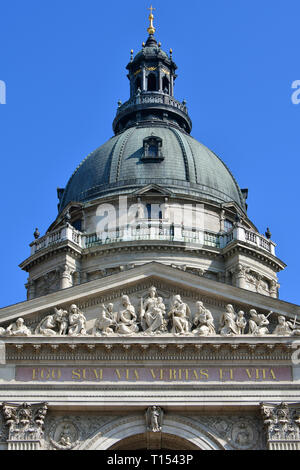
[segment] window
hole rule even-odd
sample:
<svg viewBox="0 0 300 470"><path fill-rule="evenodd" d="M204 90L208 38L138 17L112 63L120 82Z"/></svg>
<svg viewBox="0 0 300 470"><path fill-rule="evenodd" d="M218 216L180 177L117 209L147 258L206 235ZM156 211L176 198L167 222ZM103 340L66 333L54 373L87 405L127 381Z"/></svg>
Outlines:
<svg viewBox="0 0 300 470"><path fill-rule="evenodd" d="M157 89L156 76L154 74L150 74L148 77L148 91L156 91Z"/></svg>
<svg viewBox="0 0 300 470"><path fill-rule="evenodd" d="M143 155L141 160L144 162L149 162L153 163L160 162L164 160L164 158L162 154L162 139L158 137L154 136L152 136L145 139L144 138L143 145Z"/></svg>
<svg viewBox="0 0 300 470"><path fill-rule="evenodd" d="M233 222L229 221L231 220L225 219L224 226L225 233L226 232L228 232L232 230L233 226Z"/></svg>

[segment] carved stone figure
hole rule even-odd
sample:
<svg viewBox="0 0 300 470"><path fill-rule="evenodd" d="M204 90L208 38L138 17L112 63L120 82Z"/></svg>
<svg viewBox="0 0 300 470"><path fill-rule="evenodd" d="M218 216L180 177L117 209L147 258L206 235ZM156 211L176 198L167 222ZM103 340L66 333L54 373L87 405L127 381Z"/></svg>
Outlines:
<svg viewBox="0 0 300 470"><path fill-rule="evenodd" d="M6 334L6 330L4 328L0 327L0 337L5 335Z"/></svg>
<svg viewBox="0 0 300 470"><path fill-rule="evenodd" d="M116 333L122 335L130 335L138 332L139 328L137 324L137 318L134 306L132 305L128 296L124 295L122 298L122 307L118 314L117 318Z"/></svg>
<svg viewBox="0 0 300 470"><path fill-rule="evenodd" d="M55 330L56 326L56 322L54 316L55 315L48 315L39 323L35 331L36 336L37 335L52 336L58 335L57 334Z"/></svg>
<svg viewBox="0 0 300 470"><path fill-rule="evenodd" d="M188 305L183 302L180 295L175 295L173 299L173 304L169 313L168 312L168 316L171 320L172 326L171 333L178 335L179 334L188 334L191 328L190 321L191 313Z"/></svg>
<svg viewBox="0 0 300 470"><path fill-rule="evenodd" d="M268 328L269 322L268 317L274 312L270 312L266 317L264 314L258 314L256 310L255 309L251 309L249 313L250 313L249 328L249 334L259 336L261 336L269 334L269 332Z"/></svg>
<svg viewBox="0 0 300 470"><path fill-rule="evenodd" d="M20 318L10 325L8 327L6 331L6 334L9 336L28 336L32 335L32 334L31 330L27 327L25 326L23 318Z"/></svg>
<svg viewBox="0 0 300 470"><path fill-rule="evenodd" d="M107 307L103 304L101 305L100 312L99 316L95 323L93 330L93 335L98 336L106 336L114 333L114 330L116 326L116 319L117 313L114 314L113 309L114 305L110 302Z"/></svg>
<svg viewBox="0 0 300 470"><path fill-rule="evenodd" d="M228 304L225 311L222 315L220 321L220 333L222 336L226 336L239 335L239 329L236 323L236 321L237 317L232 305Z"/></svg>
<svg viewBox="0 0 300 470"><path fill-rule="evenodd" d="M197 309L197 311L194 320L194 324L197 328L192 332L196 334L200 336L209 336L216 335L213 316L212 316L211 312L204 307L203 302L199 301L196 303Z"/></svg>
<svg viewBox="0 0 300 470"><path fill-rule="evenodd" d="M283 336L290 336L294 335L299 336L300 334L300 330L296 328L296 317L294 323L287 321L285 317L283 316L279 316L277 320L278 320L278 324L275 329L273 333L274 335Z"/></svg>
<svg viewBox="0 0 300 470"><path fill-rule="evenodd" d="M146 412L146 422L147 430L151 432L161 432L162 430L163 412L161 408L156 406L151 406L153 407L148 408Z"/></svg>
<svg viewBox="0 0 300 470"><path fill-rule="evenodd" d="M162 298L157 297L157 291L155 287L151 287L149 290L149 294L145 301L141 300L141 325L143 330L147 334L161 333L166 330L165 310L165 306Z"/></svg>
<svg viewBox="0 0 300 470"><path fill-rule="evenodd" d="M86 335L86 319L84 315L74 303L70 308L69 315L69 324L68 335L71 336L77 336Z"/></svg>
<svg viewBox="0 0 300 470"><path fill-rule="evenodd" d="M246 327L247 325L247 321L244 317L244 313L243 311L239 311L237 314L236 324L238 328L239 335L243 335L245 332Z"/></svg>

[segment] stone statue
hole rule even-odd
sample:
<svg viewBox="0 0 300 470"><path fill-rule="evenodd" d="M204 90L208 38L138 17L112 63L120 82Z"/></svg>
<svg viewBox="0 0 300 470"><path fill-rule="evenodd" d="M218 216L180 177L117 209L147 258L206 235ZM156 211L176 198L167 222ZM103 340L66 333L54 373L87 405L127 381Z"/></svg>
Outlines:
<svg viewBox="0 0 300 470"><path fill-rule="evenodd" d="M157 297L157 291L155 287L150 287L148 296L145 301L141 300L141 324L142 328L146 334L163 333L161 332L166 331L166 327L165 312L166 309L162 298Z"/></svg>
<svg viewBox="0 0 300 470"><path fill-rule="evenodd" d="M137 324L137 318L134 306L132 305L128 296L124 295L122 298L122 305L121 309L118 314L117 318L116 333L122 335L130 335L138 332L139 328Z"/></svg>
<svg viewBox="0 0 300 470"><path fill-rule="evenodd" d="M32 335L32 334L31 330L27 327L25 326L23 318L19 318L16 322L9 325L6 331L6 334L9 336L28 336Z"/></svg>
<svg viewBox="0 0 300 470"><path fill-rule="evenodd" d="M246 327L247 325L247 321L244 317L244 313L243 311L239 311L237 314L236 324L238 328L238 333L239 335L243 335L245 332Z"/></svg>
<svg viewBox="0 0 300 470"><path fill-rule="evenodd" d="M274 335L283 336L290 336L294 335L296 336L300 336L300 329L296 328L296 316L294 322L287 321L285 317L282 315L278 317L278 324L275 329L273 333Z"/></svg>
<svg viewBox="0 0 300 470"><path fill-rule="evenodd" d="M103 304L101 306L99 318L96 321L93 330L93 335L98 336L106 336L114 333L114 329L116 326L116 319L117 313L114 313L113 310L114 305L110 302L107 307Z"/></svg>
<svg viewBox="0 0 300 470"><path fill-rule="evenodd" d="M211 312L204 307L203 302L199 301L196 303L197 309L197 311L194 320L194 324L197 328L192 332L196 334L200 336L209 336L216 335L213 316L212 316Z"/></svg>
<svg viewBox="0 0 300 470"><path fill-rule="evenodd" d="M54 316L55 315L48 315L40 322L35 330L35 334L37 335L50 336L54 336L58 334L55 330L56 326L56 322Z"/></svg>
<svg viewBox="0 0 300 470"><path fill-rule="evenodd" d="M261 336L269 334L269 332L268 328L269 322L268 317L274 312L270 312L266 317L264 314L258 314L256 310L255 309L251 309L249 313L250 313L249 328L249 334L252 335Z"/></svg>
<svg viewBox="0 0 300 470"><path fill-rule="evenodd" d="M146 422L147 430L151 432L161 432L162 428L163 412L161 408L156 406L151 406L153 407L148 408L146 412Z"/></svg>
<svg viewBox="0 0 300 470"><path fill-rule="evenodd" d="M4 328L0 327L0 337L5 335L6 334L6 330Z"/></svg>
<svg viewBox="0 0 300 470"><path fill-rule="evenodd" d="M77 336L86 335L86 319L84 315L74 303L70 308L69 315L69 324L68 335L71 336Z"/></svg>
<svg viewBox="0 0 300 470"><path fill-rule="evenodd" d="M66 310L54 308L55 316L54 318L56 323L58 327L58 335L66 335L68 332L69 323L68 318L68 313Z"/></svg>
<svg viewBox="0 0 300 470"><path fill-rule="evenodd" d="M188 334L190 331L190 319L191 313L188 305L183 302L180 295L175 295L173 299L173 304L169 313L168 312L168 317L171 318L172 328L170 332L177 335L182 334Z"/></svg>
<svg viewBox="0 0 300 470"><path fill-rule="evenodd" d="M232 305L228 304L226 307L226 311L222 314L220 321L220 333L222 336L226 336L239 335L239 329L236 323L236 321L237 317Z"/></svg>

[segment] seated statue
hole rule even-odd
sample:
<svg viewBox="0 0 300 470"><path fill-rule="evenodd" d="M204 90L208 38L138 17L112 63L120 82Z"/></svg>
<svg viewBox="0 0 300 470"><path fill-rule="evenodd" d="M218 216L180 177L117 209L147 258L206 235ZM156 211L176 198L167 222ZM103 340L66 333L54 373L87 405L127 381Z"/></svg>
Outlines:
<svg viewBox="0 0 300 470"><path fill-rule="evenodd" d="M191 313L188 305L183 302L180 295L175 295L173 299L173 304L169 313L168 312L168 317L171 318L172 328L170 332L177 335L182 334L186 334L190 333L191 327L190 323L190 319Z"/></svg>
<svg viewBox="0 0 300 470"><path fill-rule="evenodd" d="M77 336L86 335L86 319L84 315L79 309L76 305L72 304L70 308L69 315L69 324L68 335L71 336Z"/></svg>
<svg viewBox="0 0 300 470"><path fill-rule="evenodd" d="M161 297L157 297L157 292L155 287L150 287L148 296L144 302L141 299L141 325L146 335L147 334L161 333L166 330L165 310L165 306Z"/></svg>
<svg viewBox="0 0 300 470"><path fill-rule="evenodd" d="M268 328L269 322L268 317L274 312L270 312L266 317L264 314L258 314L256 310L255 309L251 309L249 313L250 313L249 328L249 334L259 336L261 336L269 334L269 330Z"/></svg>
<svg viewBox="0 0 300 470"><path fill-rule="evenodd" d="M137 318L134 306L132 305L128 296L124 295L122 298L122 306L117 316L116 323L116 333L122 335L130 335L138 332L139 328L137 324Z"/></svg>
<svg viewBox="0 0 300 470"><path fill-rule="evenodd" d="M32 333L30 329L25 326L23 318L19 318L16 322L9 325L6 331L6 334L9 336L28 336L32 335Z"/></svg>
<svg viewBox="0 0 300 470"><path fill-rule="evenodd" d="M237 317L232 305L228 304L225 311L222 315L220 321L220 334L223 336L228 336L239 335L239 329L236 323L236 321Z"/></svg>
<svg viewBox="0 0 300 470"><path fill-rule="evenodd" d="M283 336L292 336L292 335L296 336L300 336L300 329L296 328L296 317L294 322L289 321L285 320L287 319L282 315L278 317L278 324L275 329L273 333L274 335Z"/></svg>
<svg viewBox="0 0 300 470"><path fill-rule="evenodd" d="M118 315L113 313L113 309L114 305L110 302L107 307L103 304L101 306L100 313L98 318L95 323L93 330L93 335L98 336L106 336L114 333L114 330L116 326L116 323L115 316Z"/></svg>
<svg viewBox="0 0 300 470"><path fill-rule="evenodd" d="M192 332L201 336L209 336L216 335L216 333L214 325L214 320L212 315L211 312L204 307L203 302L199 301L196 305L197 305L197 311L194 320L194 324L197 328Z"/></svg>

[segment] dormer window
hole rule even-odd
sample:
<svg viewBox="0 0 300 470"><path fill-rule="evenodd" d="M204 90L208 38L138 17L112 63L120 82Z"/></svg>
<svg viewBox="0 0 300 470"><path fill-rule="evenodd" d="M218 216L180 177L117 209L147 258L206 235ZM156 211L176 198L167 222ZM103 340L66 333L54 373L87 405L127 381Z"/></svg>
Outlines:
<svg viewBox="0 0 300 470"><path fill-rule="evenodd" d="M145 139L144 138L143 145L143 152L142 161L145 162L155 163L156 162L160 162L164 160L164 158L162 154L162 139L158 137L154 136L152 136Z"/></svg>

